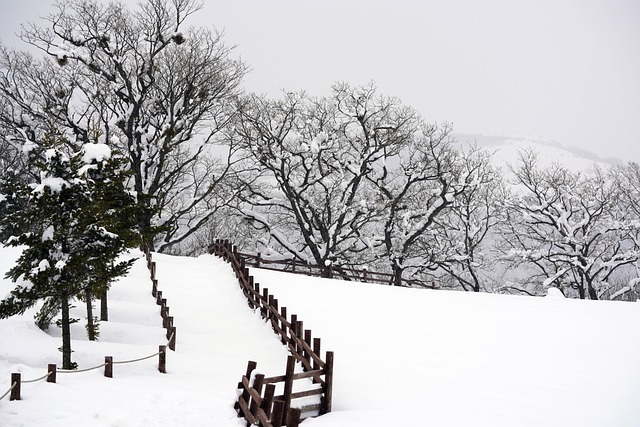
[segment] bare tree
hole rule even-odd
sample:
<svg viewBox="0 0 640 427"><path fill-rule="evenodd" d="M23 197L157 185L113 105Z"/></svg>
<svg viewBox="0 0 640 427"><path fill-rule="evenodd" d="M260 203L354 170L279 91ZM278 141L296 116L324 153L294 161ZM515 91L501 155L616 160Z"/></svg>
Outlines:
<svg viewBox="0 0 640 427"><path fill-rule="evenodd" d="M263 175L246 198L246 206L243 212L257 228L266 230L272 239L294 257L320 265L336 262L343 264L362 262L373 255L367 240L367 227L379 213L376 199L377 195L366 179L376 164L397 152L418 127L418 116L412 109L401 106L398 99L378 96L373 85L355 88L345 84L338 84L333 87L332 96L325 98L312 98L303 93L288 93L282 100L271 101L255 96L248 99L236 129L236 136L247 151L252 154Z"/></svg>
<svg viewBox="0 0 640 427"><path fill-rule="evenodd" d="M518 166L514 169L517 191L513 198L507 202L510 216L499 244L505 258L517 263L526 263L535 270L533 286L525 290L530 293L537 293L546 286L552 285L559 288L568 296L576 295L580 298L599 299L611 289L608 282L613 273L626 266L632 265L638 261L637 227L619 207L620 193L605 173L597 168L591 173L575 173L557 164L545 169L538 168L536 155L531 151L522 153Z"/></svg>
<svg viewBox="0 0 640 427"><path fill-rule="evenodd" d="M37 69L37 73L52 74L53 80L66 83L57 88L35 75L28 75L23 79L31 84L15 84L23 101L20 105L34 121L54 120L74 133L78 139L87 141L95 138L118 146L128 153L134 189L140 202L150 207L140 224L143 231L155 226L164 226L165 233L155 241L160 251L183 241L204 224L229 200L228 190L217 192L234 160L234 147L219 151L222 162L212 162L213 145L233 115L232 106L246 68L241 62L229 58L230 48L224 45L221 35L204 29L184 29L187 18L201 7L195 0L149 0L140 4L138 11L130 11L121 3L104 3L94 0L65 0L57 4L57 11L47 17L49 28L31 25L24 30L21 38L44 52L63 67L55 70L43 61ZM70 101L65 109L55 109L45 102L48 96ZM12 75L33 73L13 63ZM35 105L27 102L30 96L45 100ZM13 123L16 127L22 118L13 114ZM8 95L13 102L20 97ZM54 105L62 103L54 99Z"/></svg>
<svg viewBox="0 0 640 427"><path fill-rule="evenodd" d="M455 282L458 287L466 291L480 292L482 290L490 290L487 286L488 279L494 271L495 260L490 248L496 227L504 221L504 207L502 203L506 196L507 191L501 175L490 163L490 154L473 148L461 155L467 171L471 171L470 185L456 197L447 212L436 219L437 231L431 234L429 240L420 243L422 250L432 254L433 263Z"/></svg>
<svg viewBox="0 0 640 427"><path fill-rule="evenodd" d="M443 254L450 252L449 231L440 220L448 216L456 203L460 206L469 200L464 198L485 185L489 178L486 172L487 160L479 157L475 150L464 154L454 148L450 125L441 126L422 124L419 130L411 135L397 153L393 153L381 167L375 169L369 178L374 185L381 199L383 216L381 241L383 249L383 258L387 260L394 275L394 284L400 285L407 270L417 283L418 277L438 269L443 263Z"/></svg>

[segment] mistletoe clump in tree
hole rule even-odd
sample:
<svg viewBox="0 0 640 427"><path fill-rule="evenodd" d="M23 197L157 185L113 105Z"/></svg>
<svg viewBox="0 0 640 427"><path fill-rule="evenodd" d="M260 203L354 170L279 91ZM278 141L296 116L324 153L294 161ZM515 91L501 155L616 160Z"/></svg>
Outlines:
<svg viewBox="0 0 640 427"><path fill-rule="evenodd" d="M0 192L4 201L20 198L25 202L22 210L7 210L7 215L0 219L0 229L21 230L5 241L5 245L25 247L16 264L6 275L17 284L9 296L0 302L0 318L21 314L41 300L45 301L42 310L56 313L61 311L63 369L73 369L76 365L71 361L70 304L72 299L97 286L104 287L117 277L126 273L133 261L116 259L126 248L140 242L135 226L139 214L135 199L126 189L124 184L126 177L121 168L122 161L107 145L87 143L78 150L64 150L73 145L59 138L50 138L30 154L31 161L40 171L39 182L24 185L4 182ZM12 189L11 197L3 194L8 188Z"/></svg>

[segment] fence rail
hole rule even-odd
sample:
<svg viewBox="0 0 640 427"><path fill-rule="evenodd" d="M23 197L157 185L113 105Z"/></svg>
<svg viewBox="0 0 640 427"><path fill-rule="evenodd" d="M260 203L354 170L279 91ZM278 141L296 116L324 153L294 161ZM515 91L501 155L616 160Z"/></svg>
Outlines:
<svg viewBox="0 0 640 427"><path fill-rule="evenodd" d="M235 406L239 416L244 418L249 425L258 425L264 427L278 427L284 425L288 427L296 427L303 417L319 415L331 412L333 380L333 352L327 350L324 360L321 356L321 338L312 338L312 331L303 329L303 322L293 313L288 319L286 306L279 308L278 300L268 292L268 288L260 289L260 285L249 274L245 259L228 241L216 240L208 249L209 253L219 256L231 264L243 292L251 308L260 312L263 318L269 321L275 333L279 335L282 343L287 347L290 353L284 375L266 378L261 374L257 374L250 380L257 364L251 360L248 364L247 371L238 385L240 392ZM306 380L311 383L311 387L294 393L293 381ZM319 403L299 407L297 400L319 395ZM282 382L283 394L275 396L276 385ZM302 372L295 373L296 362L302 367Z"/></svg>
<svg viewBox="0 0 640 427"><path fill-rule="evenodd" d="M22 380L22 373L11 373L10 388L0 396L0 400L4 399L7 395L10 395L10 401L21 399L21 384L32 383L44 380L51 383L56 383L58 374L77 373L81 373L99 369L104 367L104 377L113 378L113 365L122 364L134 363L142 361L158 356L158 370L162 373L166 373L166 349L168 347L175 352L176 333L176 329L173 323L173 317L169 315L169 309L166 298L162 298L162 292L158 290L158 281L156 278L156 264L152 260L152 254L146 246L140 248L145 255L152 282L152 294L156 299L157 304L160 305L160 313L163 320L163 326L166 330L167 343L159 346L159 351L150 355L128 360L114 361L112 356L105 356L105 362L95 366L78 370L71 370L57 369L57 364L49 364L47 368L47 373L38 378L30 380Z"/></svg>
<svg viewBox="0 0 640 427"><path fill-rule="evenodd" d="M284 258L276 259L266 258L260 253L254 254L239 252L235 253L244 261L246 266L278 271L283 271L311 276L338 279L357 282L372 283L410 287L418 287L434 289L436 284L412 278L397 278L393 273L377 272L364 268L359 269L355 268L335 265L331 264L323 266L310 264L293 258Z"/></svg>

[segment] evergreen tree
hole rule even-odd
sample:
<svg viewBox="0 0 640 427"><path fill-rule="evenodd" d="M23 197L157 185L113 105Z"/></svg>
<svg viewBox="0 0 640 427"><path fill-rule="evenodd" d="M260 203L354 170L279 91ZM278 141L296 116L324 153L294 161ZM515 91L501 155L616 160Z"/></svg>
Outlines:
<svg viewBox="0 0 640 427"><path fill-rule="evenodd" d="M118 157L104 144L84 144L81 149L66 155L62 148L71 146L68 141L62 141L58 138L48 138L30 158L41 174L39 182L25 186L16 183L14 194L21 194L25 202L22 210L8 210L6 215L0 219L0 229L19 231L6 239L4 243L11 246L25 246L16 264L6 275L17 284L9 296L0 302L0 319L20 314L41 300L45 300L39 321L43 322L59 309L62 315L62 369L73 369L76 365L71 361L70 304L72 299L97 286L105 288L115 278L127 272L133 261L116 259L128 247L139 243L134 225L138 219L135 197L126 191L124 174ZM4 193L0 199L8 200L9 196Z"/></svg>

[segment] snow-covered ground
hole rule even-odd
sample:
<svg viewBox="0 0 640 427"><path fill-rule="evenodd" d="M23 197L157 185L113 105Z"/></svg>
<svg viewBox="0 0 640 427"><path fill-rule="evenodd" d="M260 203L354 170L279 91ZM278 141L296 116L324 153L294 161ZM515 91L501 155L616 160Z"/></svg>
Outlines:
<svg viewBox="0 0 640 427"><path fill-rule="evenodd" d="M440 291L413 290L304 277L253 269L256 279L323 341L323 349L335 351L334 413L304 421L303 425L320 427L405 426L640 426L640 334L640 303L574 301L556 297L537 298ZM236 386L250 359L258 362L258 370L268 375L283 374L287 352L266 324L248 308L228 266L213 256L186 258L155 255L159 284L177 326L177 352L168 352L167 375L156 372L157 358L126 365L114 365L114 379L103 378L101 370L58 375L58 384L23 384L21 401L0 400L0 426L240 426L233 410ZM100 324L100 342L88 342L84 337L82 303L74 310L82 320L73 329L74 360L83 368L102 363L106 354L118 361L152 354L166 341L143 259L135 264L130 274L114 285L110 294L111 320ZM32 310L19 317L0 320L0 396L8 387L11 372L22 372L23 380L42 376L48 363L59 363L60 334L54 326L48 334L35 328ZM18 255L15 249L0 249L0 275ZM0 296L12 287L10 282L1 281Z"/></svg>

